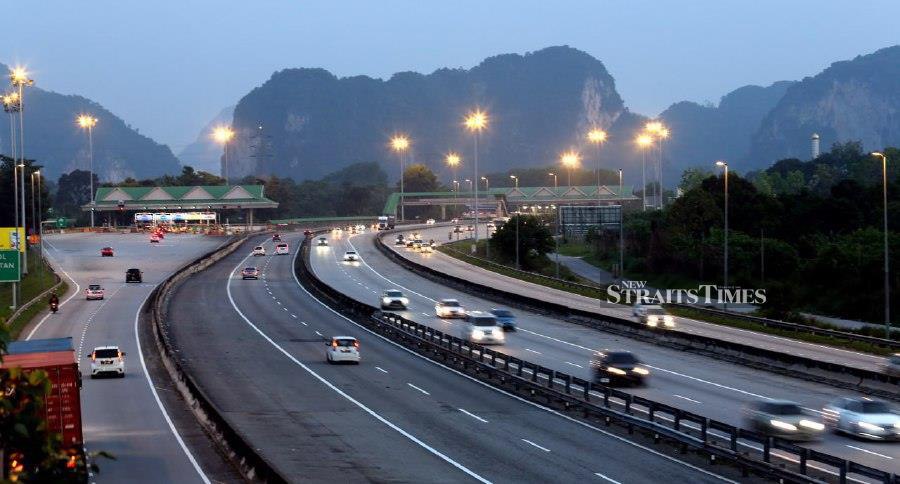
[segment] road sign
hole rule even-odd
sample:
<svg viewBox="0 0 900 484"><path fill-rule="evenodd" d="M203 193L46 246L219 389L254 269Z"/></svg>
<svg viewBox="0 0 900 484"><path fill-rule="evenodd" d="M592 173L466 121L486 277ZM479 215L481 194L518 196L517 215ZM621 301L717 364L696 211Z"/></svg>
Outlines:
<svg viewBox="0 0 900 484"><path fill-rule="evenodd" d="M5 250L0 250L0 282L18 282L20 278L19 261L20 257L16 250L12 249L12 250L7 249Z"/></svg>
<svg viewBox="0 0 900 484"><path fill-rule="evenodd" d="M23 227L19 227L17 231L15 227L0 227L0 249L14 249L18 248L19 250L24 252L25 248L25 244L18 241L25 241L25 231Z"/></svg>
<svg viewBox="0 0 900 484"><path fill-rule="evenodd" d="M65 217L61 217L56 219L56 226L61 229L67 227L67 220Z"/></svg>

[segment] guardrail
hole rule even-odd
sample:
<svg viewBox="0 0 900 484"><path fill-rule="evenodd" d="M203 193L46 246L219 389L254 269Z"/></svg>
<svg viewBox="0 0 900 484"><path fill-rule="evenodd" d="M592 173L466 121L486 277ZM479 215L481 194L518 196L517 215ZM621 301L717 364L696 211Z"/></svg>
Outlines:
<svg viewBox="0 0 900 484"><path fill-rule="evenodd" d="M789 441L714 420L549 368L473 343L360 302L336 290L317 277L310 266L308 239L299 247L302 252L294 269L299 280L329 303L336 310L352 317L367 328L423 355L512 393L585 420L610 427L614 425L628 433L641 432L657 443L664 442L674 444L682 454L690 449L705 456L711 464L721 460L731 463L741 469L745 476L752 472L769 478L792 482L818 482L824 478L834 479L843 484L853 475L888 484L900 484L900 476L801 446ZM637 417L635 413L646 414L646 418Z"/></svg>
<svg viewBox="0 0 900 484"><path fill-rule="evenodd" d="M706 336L657 328L650 328L634 320L569 307L562 304L541 300L478 283L438 271L404 257L386 245L381 238L392 232L388 231L376 236L375 247L390 259L418 274L446 285L477 296L524 308L537 313L553 315L577 324L649 342L720 357L752 367L773 371L842 388L857 390L891 400L900 400L900 377L880 372L838 364Z"/></svg>
<svg viewBox="0 0 900 484"><path fill-rule="evenodd" d="M45 290L27 302L19 306L3 323L7 328L11 328L15 320L25 312L29 308L35 304L46 300L47 295L59 288L62 283L61 277L51 269L51 273L53 274L55 282L51 287ZM47 268L51 267L45 258L43 262Z"/></svg>

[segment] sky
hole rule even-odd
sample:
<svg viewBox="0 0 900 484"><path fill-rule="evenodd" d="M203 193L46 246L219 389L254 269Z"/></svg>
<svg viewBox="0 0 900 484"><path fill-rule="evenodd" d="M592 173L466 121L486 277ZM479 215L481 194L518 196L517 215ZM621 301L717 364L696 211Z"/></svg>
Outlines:
<svg viewBox="0 0 900 484"><path fill-rule="evenodd" d="M722 95L742 85L801 79L816 74L834 61L848 59L900 42L882 20L900 18L900 0L684 0L549 1L519 0L455 0L448 2L421 0L217 0L91 1L43 0L15 3L5 7L0 62L26 65L40 87L66 94L80 94L98 102L147 135L170 146L177 155L223 107L233 105L277 70L293 67L323 67L339 76L359 75L386 78L399 71L431 72L442 67L472 67L488 56L504 53L523 53L554 45L570 45L601 59L616 81L618 91L631 111L654 116L676 101L717 102Z"/></svg>

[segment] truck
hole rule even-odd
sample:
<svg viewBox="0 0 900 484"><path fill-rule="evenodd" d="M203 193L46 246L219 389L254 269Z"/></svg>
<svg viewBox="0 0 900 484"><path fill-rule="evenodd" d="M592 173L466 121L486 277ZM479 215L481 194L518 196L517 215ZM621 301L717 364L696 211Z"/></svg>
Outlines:
<svg viewBox="0 0 900 484"><path fill-rule="evenodd" d="M44 413L49 431L61 434L63 445L81 451L83 447L82 418L80 400L81 377L71 337L9 342L8 353L4 355L0 369L21 368L26 372L37 370L45 370L51 382L50 394L46 395Z"/></svg>
<svg viewBox="0 0 900 484"><path fill-rule="evenodd" d="M384 215L378 217L378 222L377 226L378 230L382 230L393 229L395 228L396 218L393 216Z"/></svg>

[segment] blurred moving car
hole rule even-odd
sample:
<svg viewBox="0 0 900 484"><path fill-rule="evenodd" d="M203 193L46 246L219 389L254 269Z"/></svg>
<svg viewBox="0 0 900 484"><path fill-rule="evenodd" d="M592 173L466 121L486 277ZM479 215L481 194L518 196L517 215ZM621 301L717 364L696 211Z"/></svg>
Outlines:
<svg viewBox="0 0 900 484"><path fill-rule="evenodd" d="M474 227L473 225L469 225L466 227L466 231L468 232L472 232L474 231Z"/></svg>
<svg viewBox="0 0 900 484"><path fill-rule="evenodd" d="M459 233L463 232L460 225L456 225L453 230L453 233Z"/></svg>
<svg viewBox="0 0 900 484"><path fill-rule="evenodd" d="M105 293L104 289L98 284L90 284L85 290L85 296L86 300L103 300Z"/></svg>
<svg viewBox="0 0 900 484"><path fill-rule="evenodd" d="M864 397L846 397L836 400L823 408L824 422L837 432L846 433L861 438L872 440L900 440L900 415L885 402Z"/></svg>
<svg viewBox="0 0 900 484"><path fill-rule="evenodd" d="M272 235L272 238L273 242L280 242L281 240L281 238L279 234L276 233Z"/></svg>
<svg viewBox="0 0 900 484"><path fill-rule="evenodd" d="M433 253L434 249L432 245L427 243L423 243L423 245L421 245L420 250L423 253Z"/></svg>
<svg viewBox="0 0 900 484"><path fill-rule="evenodd" d="M409 248L414 248L414 239L408 238L410 239L406 239L405 244L406 247Z"/></svg>
<svg viewBox="0 0 900 484"><path fill-rule="evenodd" d="M497 320L499 325L506 331L515 331L517 327L516 324L516 318L514 314L507 309L497 308L493 308L490 312Z"/></svg>
<svg viewBox="0 0 900 484"><path fill-rule="evenodd" d="M434 225L436 223L435 219L431 218L430 218L426 220L426 225Z"/></svg>
<svg viewBox="0 0 900 484"><path fill-rule="evenodd" d="M284 242L281 242L276 244L275 249L275 255L288 255L289 253L289 248L288 244Z"/></svg>
<svg viewBox="0 0 900 484"><path fill-rule="evenodd" d="M811 412L803 410L797 403L783 400L762 400L748 404L745 410L745 417L750 427L755 429L765 434L798 441L813 440L820 438L824 432L825 426L818 417L813 416Z"/></svg>
<svg viewBox="0 0 900 484"><path fill-rule="evenodd" d="M360 360L359 343L356 338L348 336L333 336L330 341L325 344L329 346L326 352L326 359L329 363L344 362L349 362L359 364Z"/></svg>
<svg viewBox="0 0 900 484"><path fill-rule="evenodd" d="M113 257L114 255L114 251L112 247L105 247L101 249L101 257Z"/></svg>
<svg viewBox="0 0 900 484"><path fill-rule="evenodd" d="M402 246L406 245L406 243L402 234L398 234L395 240L395 246Z"/></svg>
<svg viewBox="0 0 900 484"><path fill-rule="evenodd" d="M632 311L633 316L641 317L641 310L646 306L659 306L660 302L652 298L643 297L645 298L640 298L635 302L633 306Z"/></svg>
<svg viewBox="0 0 900 484"><path fill-rule="evenodd" d="M154 234L150 236L150 243L159 243L161 238L160 235Z"/></svg>
<svg viewBox="0 0 900 484"><path fill-rule="evenodd" d="M596 353L592 358L591 362L594 378L594 382L611 386L619 384L632 384L643 386L650 372L631 352L623 351L611 351L607 352Z"/></svg>
<svg viewBox="0 0 900 484"><path fill-rule="evenodd" d="M117 376L121 378L125 377L125 353L120 350L118 346L101 346L95 348L88 356L91 360L91 372L90 377L94 378L105 375L110 375Z"/></svg>
<svg viewBox="0 0 900 484"><path fill-rule="evenodd" d="M409 299L405 297L401 291L394 289L390 290L385 290L382 294L380 304L382 309L406 309L409 303Z"/></svg>
<svg viewBox="0 0 900 484"><path fill-rule="evenodd" d="M674 316L668 314L662 306L656 305L645 305L637 310L641 322L650 327L657 327L674 328L675 325Z"/></svg>
<svg viewBox="0 0 900 484"><path fill-rule="evenodd" d="M499 324L497 320L492 314L479 311L473 311L465 315L466 324L463 329L461 337L467 341L482 344L503 344L505 340L504 330Z"/></svg>
<svg viewBox="0 0 900 484"><path fill-rule="evenodd" d="M251 254L253 256L264 256L266 255L266 251L264 247L260 245L253 248Z"/></svg>
<svg viewBox="0 0 900 484"><path fill-rule="evenodd" d="M884 370L888 374L894 376L900 376L900 353L889 356L886 360Z"/></svg>
<svg viewBox="0 0 900 484"><path fill-rule="evenodd" d="M241 272L242 280L250 279L259 280L260 271L255 267L245 267Z"/></svg>
<svg viewBox="0 0 900 484"><path fill-rule="evenodd" d="M318 239L317 246L322 247L326 247L329 245L327 240L325 237L321 237Z"/></svg>
<svg viewBox="0 0 900 484"><path fill-rule="evenodd" d="M136 268L131 268L126 270L125 279L125 283L142 283L142 271Z"/></svg>
<svg viewBox="0 0 900 484"><path fill-rule="evenodd" d="M348 262L355 262L360 260L360 258L356 251L346 251L343 257L343 261Z"/></svg>
<svg viewBox="0 0 900 484"><path fill-rule="evenodd" d="M435 305L435 312L438 317L443 318L464 318L466 314L464 307L455 299L440 299Z"/></svg>

